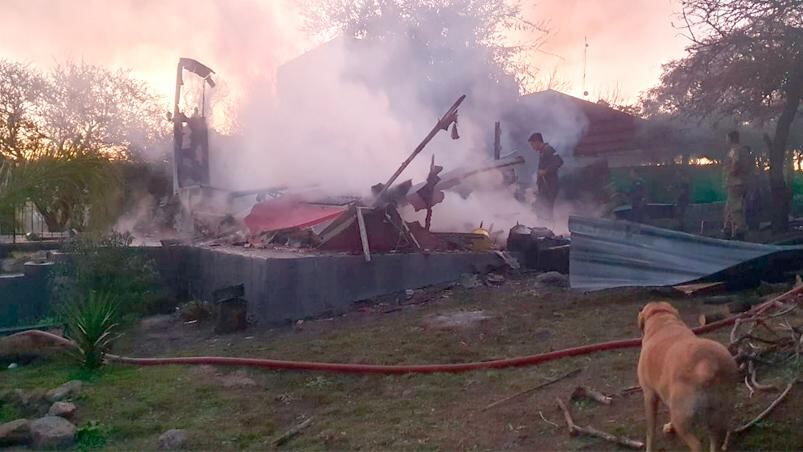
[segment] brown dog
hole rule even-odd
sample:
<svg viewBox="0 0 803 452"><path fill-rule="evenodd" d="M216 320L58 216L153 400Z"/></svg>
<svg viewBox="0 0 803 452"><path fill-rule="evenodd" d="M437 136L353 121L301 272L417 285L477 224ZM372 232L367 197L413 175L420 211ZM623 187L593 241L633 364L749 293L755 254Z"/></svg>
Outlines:
<svg viewBox="0 0 803 452"><path fill-rule="evenodd" d="M659 399L669 407L671 427L693 452L701 450L701 443L692 431L697 427L702 427L708 434L711 452L717 450L723 443L733 408L732 398L738 378L738 366L726 347L717 342L697 337L680 318L678 311L667 302L653 302L646 305L638 315L639 326L643 333L642 345L638 368L639 383L643 391L647 424L646 451L653 451L657 411Z"/></svg>

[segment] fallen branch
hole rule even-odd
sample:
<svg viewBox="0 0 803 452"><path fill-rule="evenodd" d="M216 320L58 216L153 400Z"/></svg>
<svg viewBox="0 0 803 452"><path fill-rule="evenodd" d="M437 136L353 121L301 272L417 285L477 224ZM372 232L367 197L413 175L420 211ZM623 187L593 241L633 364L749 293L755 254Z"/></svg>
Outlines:
<svg viewBox="0 0 803 452"><path fill-rule="evenodd" d="M796 381L789 383L786 388L777 399L776 399L761 413L755 418L749 422L733 430L733 433L740 433L746 430L754 425L768 415L775 407L782 402L796 382Z"/></svg>
<svg viewBox="0 0 803 452"><path fill-rule="evenodd" d="M576 375L582 370L578 368L567 373L544 382L523 391L516 393L505 398L492 403L483 408L481 411L486 411L497 406L520 396L525 395L562 380Z"/></svg>
<svg viewBox="0 0 803 452"><path fill-rule="evenodd" d="M776 386L772 385L762 384L757 381L757 371L752 361L748 361L748 371L750 375L750 379L751 385L754 389L764 391L770 391L778 389Z"/></svg>
<svg viewBox="0 0 803 452"><path fill-rule="evenodd" d="M575 436L576 434L580 433L599 438L618 444L622 446L634 449L644 449L644 443L642 442L623 437L618 436L598 430L590 426L582 427L575 424L572 418L568 408L560 398L556 398L556 402L562 411L571 436Z"/></svg>
<svg viewBox="0 0 803 452"><path fill-rule="evenodd" d="M762 412L751 421L733 430L728 431L722 446L721 450L726 451L728 447L730 439L733 434L741 433L747 430L767 416L775 407L780 404L790 391L795 384L803 383L803 380L795 379L787 385L786 389ZM746 383L747 378L745 378Z"/></svg>
<svg viewBox="0 0 803 452"><path fill-rule="evenodd" d="M543 414L542 411L539 411L539 415L543 421L544 421L549 424L555 426L553 427L559 428L559 425L546 419Z"/></svg>
<svg viewBox="0 0 803 452"><path fill-rule="evenodd" d="M634 385L626 388L621 391L619 395L620 397L634 393L639 392L643 389L638 385Z"/></svg>
<svg viewBox="0 0 803 452"><path fill-rule="evenodd" d="M745 375L744 379L744 383L748 390L749 391L748 398L752 398L753 395L755 391L753 387L751 386L747 375Z"/></svg>
<svg viewBox="0 0 803 452"><path fill-rule="evenodd" d="M603 394L602 393L591 388L586 386L578 386L572 394L570 398L573 400L579 398L588 398L598 402L599 403L607 405L610 405L612 401L612 398Z"/></svg>
<svg viewBox="0 0 803 452"><path fill-rule="evenodd" d="M278 447L286 443L291 439L301 433L301 431L305 429L311 425L313 418L311 417L305 420L299 424L289 430L276 439L272 443L274 447Z"/></svg>

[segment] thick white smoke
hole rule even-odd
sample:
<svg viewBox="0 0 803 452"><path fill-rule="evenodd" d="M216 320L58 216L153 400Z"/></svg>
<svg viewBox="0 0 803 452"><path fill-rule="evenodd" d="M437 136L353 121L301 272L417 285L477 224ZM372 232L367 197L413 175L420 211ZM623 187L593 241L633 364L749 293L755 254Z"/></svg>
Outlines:
<svg viewBox="0 0 803 452"><path fill-rule="evenodd" d="M446 171L462 166L477 165L492 158L491 146L494 122L513 112L520 112L514 119L519 128L506 128L505 153L516 150L527 159L530 170L537 164L537 156L525 142L529 133L538 127L571 165L570 151L588 124L580 111L556 102L550 97L518 101L516 92L484 90L486 81L469 70L473 61L455 62L452 72L444 74L453 90L439 94L440 104L422 98L419 84L427 83L416 74L415 60L411 59L409 72L393 71L399 61L386 55L405 55L415 50L402 41L384 42L380 45L338 38L281 67L274 95L265 87L251 91L238 116L241 136L215 159L214 184L235 188L317 185L327 193L367 195L372 184L384 182L430 130L453 101L466 90L470 94L460 109L459 122L460 140L451 140L447 131L439 133L403 174L399 181L412 178L415 183L425 179L433 154L437 164L444 166ZM470 182L483 186L465 199L450 193L444 203L435 207L433 229L465 231L483 225L507 230L518 222L534 226L539 224L530 202L521 203L514 198L512 191L501 183L501 175L496 172ZM531 178L531 171L519 169L523 177ZM423 214L406 213L409 218L423 218Z"/></svg>
<svg viewBox="0 0 803 452"><path fill-rule="evenodd" d="M379 44L355 43L340 38L281 68L277 81L276 69L289 58L312 46L300 30L300 20L287 0L221 2L186 0L171 2L124 0L113 2L87 0L76 8L71 2L11 1L4 10L0 32L0 53L45 66L59 59L85 60L93 64L132 68L165 95L169 103L178 57L193 57L215 69L219 87L208 93L215 127L222 124L237 131L233 137L211 137L213 184L232 189L317 184L331 194L366 194L370 186L386 180L458 96L466 92L470 95L460 110L460 140L453 141L442 131L399 179L424 179L432 154L447 171L462 165L470 166L490 159L494 120L503 120L505 154L517 149L528 161L528 178L538 159L525 142L533 130L540 130L570 165L569 150L585 126L573 112L563 112L557 107L537 107L515 115L516 126L508 117L519 96L504 77L492 81L483 63L489 56L453 41L446 44L436 59L450 61L431 73L424 72L426 61L401 30ZM536 225L530 203L518 203L505 188L473 193L466 199L451 195L434 211L435 228L466 230L465 225L494 224L496 229L511 227L516 221ZM34 18L40 26L34 39L30 41L28 26ZM449 25L457 31L469 24L456 22ZM187 95L193 90L191 77L187 77ZM420 32L439 34L440 28Z"/></svg>

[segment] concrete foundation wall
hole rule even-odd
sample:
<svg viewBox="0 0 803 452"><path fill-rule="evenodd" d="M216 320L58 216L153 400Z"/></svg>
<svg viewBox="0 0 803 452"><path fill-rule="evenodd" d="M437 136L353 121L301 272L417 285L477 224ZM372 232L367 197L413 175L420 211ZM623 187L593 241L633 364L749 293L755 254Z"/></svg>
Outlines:
<svg viewBox="0 0 803 452"><path fill-rule="evenodd" d="M17 243L0 243L0 258L5 258L10 256L12 252L31 252L61 249L63 242L51 240L45 240L43 241L35 241L33 242L21 241Z"/></svg>
<svg viewBox="0 0 803 452"><path fill-rule="evenodd" d="M372 256L372 262L365 262L361 255L310 255L234 249L174 246L138 248L138 252L145 252L153 257L163 284L171 296L177 299L194 299L212 301L212 291L227 286L243 283L250 317L261 325L279 324L325 314L345 312L353 302L455 280L465 273L486 273L503 265L502 260L493 253L384 254ZM24 274L0 276L0 327L39 320L48 313L50 303L48 289L48 273L53 261L43 264L27 263Z"/></svg>
<svg viewBox="0 0 803 452"><path fill-rule="evenodd" d="M48 276L52 263L25 263L24 268L24 273L18 274L6 274L0 275L0 327L7 327L37 321L48 314L50 304L48 286Z"/></svg>
<svg viewBox="0 0 803 452"><path fill-rule="evenodd" d="M277 324L329 313L343 312L354 302L401 291L456 280L464 273L484 273L501 266L501 259L492 253L385 254L372 256L372 262L365 262L362 256L342 255L326 255L279 257L268 257L218 249L190 247L166 247L152 249L165 283L177 294L183 293L197 299L211 301L212 291L228 285L244 284L249 315L262 324Z"/></svg>

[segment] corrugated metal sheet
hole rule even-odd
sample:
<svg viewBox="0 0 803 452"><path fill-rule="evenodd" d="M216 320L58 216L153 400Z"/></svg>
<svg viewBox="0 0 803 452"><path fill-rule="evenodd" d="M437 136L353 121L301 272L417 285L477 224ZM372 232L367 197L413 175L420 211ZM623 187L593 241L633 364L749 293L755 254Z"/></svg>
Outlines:
<svg viewBox="0 0 803 452"><path fill-rule="evenodd" d="M779 254L803 252L803 247L776 246L714 239L625 221L573 217L568 221L571 234L570 269L570 283L572 288L591 290L631 286L657 287L689 283L727 270L753 260Z"/></svg>

